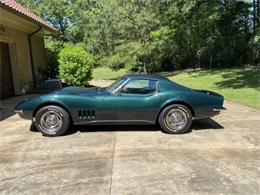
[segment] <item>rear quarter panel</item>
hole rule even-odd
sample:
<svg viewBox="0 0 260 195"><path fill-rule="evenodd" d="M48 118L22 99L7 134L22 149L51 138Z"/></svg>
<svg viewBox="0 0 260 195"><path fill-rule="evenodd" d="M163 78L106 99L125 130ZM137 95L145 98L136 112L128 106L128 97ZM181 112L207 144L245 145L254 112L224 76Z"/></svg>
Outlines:
<svg viewBox="0 0 260 195"><path fill-rule="evenodd" d="M161 105L160 109L172 103L184 103L190 105L194 111L195 119L212 117L216 114L213 111L214 108L219 108L223 106L223 100L224 100L222 96L215 96L203 93L198 92L180 85L172 83L167 83L161 82L161 95L162 93L161 101Z"/></svg>

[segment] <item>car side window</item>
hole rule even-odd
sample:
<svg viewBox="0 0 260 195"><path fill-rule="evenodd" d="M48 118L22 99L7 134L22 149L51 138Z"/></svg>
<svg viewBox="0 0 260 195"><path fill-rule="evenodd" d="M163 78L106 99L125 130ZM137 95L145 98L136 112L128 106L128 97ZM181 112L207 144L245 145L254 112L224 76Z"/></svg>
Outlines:
<svg viewBox="0 0 260 195"><path fill-rule="evenodd" d="M143 94L147 94L152 93L156 91L156 80L144 79L132 79L124 86L123 87L121 90L122 93L126 93Z"/></svg>

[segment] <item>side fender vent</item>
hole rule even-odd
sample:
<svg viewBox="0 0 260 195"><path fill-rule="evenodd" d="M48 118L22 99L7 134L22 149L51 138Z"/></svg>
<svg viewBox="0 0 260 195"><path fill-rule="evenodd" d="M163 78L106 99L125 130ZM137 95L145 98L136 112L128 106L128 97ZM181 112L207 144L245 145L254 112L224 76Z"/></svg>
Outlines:
<svg viewBox="0 0 260 195"><path fill-rule="evenodd" d="M96 118L95 117L95 110L79 110L78 113L78 117L81 119L88 119L88 120Z"/></svg>

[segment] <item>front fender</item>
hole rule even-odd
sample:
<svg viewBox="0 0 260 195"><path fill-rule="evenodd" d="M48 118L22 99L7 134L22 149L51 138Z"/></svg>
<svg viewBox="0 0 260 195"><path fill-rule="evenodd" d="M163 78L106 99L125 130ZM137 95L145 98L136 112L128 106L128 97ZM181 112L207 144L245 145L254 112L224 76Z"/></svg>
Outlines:
<svg viewBox="0 0 260 195"><path fill-rule="evenodd" d="M42 95L44 96L40 96L29 99L27 99L21 102L17 105L15 107L14 111L22 118L26 119L31 120L36 111L37 110L41 107L42 107L46 105L60 105L60 106L65 108L66 110L68 107L69 106L65 103L61 101L56 97L52 95Z"/></svg>

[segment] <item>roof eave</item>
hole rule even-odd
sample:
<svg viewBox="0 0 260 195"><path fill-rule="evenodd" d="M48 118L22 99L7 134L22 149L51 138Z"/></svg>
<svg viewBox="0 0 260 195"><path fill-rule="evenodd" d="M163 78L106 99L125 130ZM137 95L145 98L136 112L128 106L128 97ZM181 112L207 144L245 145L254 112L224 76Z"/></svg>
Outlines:
<svg viewBox="0 0 260 195"><path fill-rule="evenodd" d="M52 34L58 34L59 32L56 28L45 25L23 14L18 12L15 10L14 10L6 5L1 3L1 8L2 8L12 13L29 21L32 23L36 24L36 25L40 26Z"/></svg>

